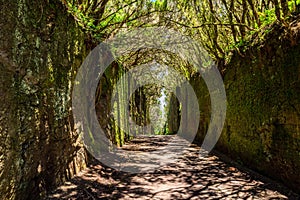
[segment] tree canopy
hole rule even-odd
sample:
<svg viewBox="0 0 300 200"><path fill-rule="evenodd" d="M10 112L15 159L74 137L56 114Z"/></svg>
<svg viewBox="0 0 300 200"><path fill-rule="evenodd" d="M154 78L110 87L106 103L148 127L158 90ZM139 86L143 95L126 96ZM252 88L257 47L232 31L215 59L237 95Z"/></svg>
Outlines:
<svg viewBox="0 0 300 200"><path fill-rule="evenodd" d="M288 21L290 17L299 13L300 5L300 0L262 0L258 1L250 0L191 0L123 0L99 0L95 1L87 0L62 0L67 7L69 11L83 28L91 34L99 41L101 41L114 35L118 32L138 27L157 26L165 26L181 32L189 36L198 41L210 53L212 57L219 61L227 60L232 50L239 50L239 47L243 45L247 39L265 27L275 22L281 23L285 26L289 26Z"/></svg>

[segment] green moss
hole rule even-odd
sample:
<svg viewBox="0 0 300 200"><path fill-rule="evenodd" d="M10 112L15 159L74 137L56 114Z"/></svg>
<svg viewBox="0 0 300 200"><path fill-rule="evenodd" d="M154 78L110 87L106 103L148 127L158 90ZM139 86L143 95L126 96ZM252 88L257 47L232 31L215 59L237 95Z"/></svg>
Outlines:
<svg viewBox="0 0 300 200"><path fill-rule="evenodd" d="M227 109L225 125L221 136L216 147L240 162L271 177L282 181L294 189L299 190L299 185L300 176L299 172L300 164L300 136L299 132L300 116L300 81L299 77L300 71L300 45L290 47L290 43L281 36L282 31L281 26L274 26L270 33L262 33L264 41L255 41L252 46L248 46L245 53L245 57L241 57L238 53L234 54L230 62L226 67L226 73L224 80L227 96ZM202 110L200 124L204 128L200 128L197 137L198 143L201 143L207 130L207 126L209 123L209 116L202 111L210 112L206 107L210 103L204 98L209 94L203 88L201 80L192 85L199 85L196 89L199 100L199 104Z"/></svg>
<svg viewBox="0 0 300 200"><path fill-rule="evenodd" d="M254 61L250 58L244 59L242 63L233 61L235 67L227 73L236 73L236 79L232 81L232 76L228 75L228 80L225 76L225 83L227 86L228 108L226 125L230 128L230 132L225 130L221 146L225 146L235 155L239 156L243 162L261 171L284 181L292 179L295 184L296 180L294 174L299 169L300 159L297 148L299 149L299 134L296 139L294 132L300 132L296 128L299 123L299 118L290 104L299 105L299 90L292 85L299 82L297 72L299 73L300 63L298 48L289 50L273 51L270 53L286 53L285 58L281 55L274 58L275 60L270 63L267 57L260 60ZM289 175L285 173L278 173L277 168L281 168L286 165L290 170ZM286 118L293 119L292 126L281 118ZM262 69L258 62L263 63ZM289 185L295 186L290 181ZM264 52L258 51L258 54ZM267 48L273 48L272 46Z"/></svg>

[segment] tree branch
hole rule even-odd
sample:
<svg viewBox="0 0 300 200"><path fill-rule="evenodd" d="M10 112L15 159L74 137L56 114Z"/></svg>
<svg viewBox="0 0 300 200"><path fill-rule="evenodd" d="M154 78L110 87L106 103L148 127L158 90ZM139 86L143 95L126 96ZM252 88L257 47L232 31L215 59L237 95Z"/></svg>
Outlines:
<svg viewBox="0 0 300 200"><path fill-rule="evenodd" d="M246 24L240 23L204 23L200 25L196 26L190 26L186 24L176 21L175 21L171 19L168 20L170 21L177 24L187 28L200 28L206 26L241 26L245 27L250 30L254 30L254 29L250 27Z"/></svg>

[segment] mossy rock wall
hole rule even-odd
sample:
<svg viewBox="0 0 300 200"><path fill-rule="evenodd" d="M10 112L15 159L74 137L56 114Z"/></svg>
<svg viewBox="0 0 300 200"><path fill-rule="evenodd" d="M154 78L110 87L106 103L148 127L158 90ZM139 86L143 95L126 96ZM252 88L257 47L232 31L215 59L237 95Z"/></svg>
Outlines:
<svg viewBox="0 0 300 200"><path fill-rule="evenodd" d="M239 53L235 52L230 62L226 67L224 80L227 96L227 113L225 125L220 139L216 148L224 152L235 160L272 178L279 180L296 191L300 191L300 79L300 45L290 41L289 37L283 35L288 31L280 26L275 25L271 31L263 36L258 42L252 41L245 51ZM203 130L199 132L197 142L201 141L207 128L209 120L207 112L210 110L207 98L207 92L202 94L198 92L200 97L199 101L202 106L201 126ZM199 83L197 87L199 88L203 87L203 83Z"/></svg>
<svg viewBox="0 0 300 200"><path fill-rule="evenodd" d="M67 179L85 167L86 163L84 151L77 135L74 130L73 117L71 111L71 96L72 86L76 73L86 55L86 45L84 40L85 36L76 25L74 20L59 1L37 0L18 0L12 1L0 0L0 97L1 101L0 110L0 199L38 199Z"/></svg>

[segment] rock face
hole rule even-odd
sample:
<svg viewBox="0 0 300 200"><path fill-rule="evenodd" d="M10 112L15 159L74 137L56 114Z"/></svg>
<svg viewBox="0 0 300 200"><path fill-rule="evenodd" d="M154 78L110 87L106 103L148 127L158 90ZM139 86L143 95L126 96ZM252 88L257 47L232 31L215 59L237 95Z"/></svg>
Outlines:
<svg viewBox="0 0 300 200"><path fill-rule="evenodd" d="M10 1L1 0L0 29L0 96L1 100L0 111L0 199L37 199L44 194L85 167L86 163L84 151L74 130L73 117L71 111L71 98L72 84L77 70L86 55L86 48L84 42L84 35L77 26L72 18L68 14L59 1L22 0Z"/></svg>
<svg viewBox="0 0 300 200"><path fill-rule="evenodd" d="M226 89L228 106L226 120L222 135L216 147L225 152L234 159L275 179L281 180L285 184L298 191L300 190L300 175L299 171L300 167L300 90L300 50L299 37L293 34L295 27L289 30L276 24L271 27L271 31L266 31L257 35L247 46L243 51L234 53L229 64L225 68L224 82ZM201 142L206 132L209 122L210 101L205 88L203 90L204 82L194 81L194 86L199 96L201 109L202 113L201 117L199 134L195 142Z"/></svg>

